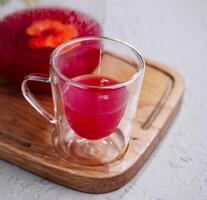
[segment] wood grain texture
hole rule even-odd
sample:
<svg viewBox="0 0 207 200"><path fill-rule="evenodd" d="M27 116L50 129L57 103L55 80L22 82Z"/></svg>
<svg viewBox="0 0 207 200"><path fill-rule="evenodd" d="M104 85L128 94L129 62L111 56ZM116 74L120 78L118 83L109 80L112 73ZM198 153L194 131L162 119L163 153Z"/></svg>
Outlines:
<svg viewBox="0 0 207 200"><path fill-rule="evenodd" d="M106 166L86 166L84 167L61 158L53 149L51 145L51 136L55 128L33 110L22 97L22 96L13 90L5 81L1 80L0 85L0 157L21 167L62 185L85 192L100 193L108 192L116 189L127 183L138 171L144 164L158 144L178 111L182 98L184 87L183 80L176 71L162 64L146 59L146 72L136 117L132 135L128 149L123 158ZM40 100L51 112L52 108L52 103L49 97L38 95Z"/></svg>

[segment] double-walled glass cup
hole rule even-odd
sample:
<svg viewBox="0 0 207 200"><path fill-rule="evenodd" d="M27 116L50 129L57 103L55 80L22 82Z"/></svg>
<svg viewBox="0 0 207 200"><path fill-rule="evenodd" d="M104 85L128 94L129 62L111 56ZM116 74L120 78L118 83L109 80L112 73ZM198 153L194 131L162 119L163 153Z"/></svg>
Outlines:
<svg viewBox="0 0 207 200"><path fill-rule="evenodd" d="M53 135L52 141L55 148L61 155L74 162L85 165L99 165L106 164L119 159L126 151L132 131L133 122L135 115L141 86L144 74L144 60L135 48L127 44L117 40L103 37L85 37L72 40L63 44L55 49L51 56L50 63L50 77L39 74L33 74L26 76L22 84L22 91L24 96L35 109L52 123L56 125L56 129ZM28 81L37 81L51 83L54 106L54 116L48 113L36 100L29 90L27 85Z"/></svg>

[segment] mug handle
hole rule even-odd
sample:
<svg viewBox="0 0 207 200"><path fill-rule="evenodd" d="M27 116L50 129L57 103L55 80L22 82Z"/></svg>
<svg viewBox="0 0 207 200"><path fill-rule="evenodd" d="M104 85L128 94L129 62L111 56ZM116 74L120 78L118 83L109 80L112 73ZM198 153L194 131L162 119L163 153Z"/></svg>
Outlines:
<svg viewBox="0 0 207 200"><path fill-rule="evenodd" d="M26 76L23 81L21 87L22 93L24 97L34 109L49 121L50 123L55 124L56 122L55 118L42 107L38 101L34 96L29 89L28 85L28 81L34 81L39 82L50 83L50 77L47 77L49 76L42 74L38 74L34 73Z"/></svg>

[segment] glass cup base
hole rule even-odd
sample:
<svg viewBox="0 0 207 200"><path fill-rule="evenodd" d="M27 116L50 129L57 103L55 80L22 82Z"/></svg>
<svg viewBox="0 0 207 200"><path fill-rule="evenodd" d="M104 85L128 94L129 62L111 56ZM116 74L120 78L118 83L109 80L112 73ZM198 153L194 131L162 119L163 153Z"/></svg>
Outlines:
<svg viewBox="0 0 207 200"><path fill-rule="evenodd" d="M125 152L126 148L127 148L125 138L121 130L117 129L107 137L101 139L95 140L89 140L81 137L76 134L72 131L68 132L66 137L65 137L61 139L57 131L54 132L52 140L55 150L65 158L70 160L73 162L83 165L103 165L112 162L121 158Z"/></svg>

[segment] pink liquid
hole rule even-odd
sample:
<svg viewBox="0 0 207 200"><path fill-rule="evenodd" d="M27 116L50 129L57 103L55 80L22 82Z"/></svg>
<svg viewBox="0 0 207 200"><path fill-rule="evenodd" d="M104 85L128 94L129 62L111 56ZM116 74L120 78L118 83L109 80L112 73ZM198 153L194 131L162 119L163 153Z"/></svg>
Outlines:
<svg viewBox="0 0 207 200"><path fill-rule="evenodd" d="M84 138L91 139L99 139L107 136L113 132L117 127L121 120L124 114L127 103L128 93L125 87L117 88L119 89L105 89L81 88L74 86L68 85L63 86L63 95L65 111L66 116L70 125L75 132L80 136ZM105 77L92 75L85 75L74 78L75 81L83 84L97 86L103 86L112 85L118 83L117 81Z"/></svg>
<svg viewBox="0 0 207 200"><path fill-rule="evenodd" d="M34 9L27 9L15 12L7 16L0 21L0 59L1 57L0 66L0 75L4 77L8 80L16 85L20 85L22 81L24 76L31 73L41 73L48 74L49 70L48 69L49 57L56 46L49 46L41 47L40 44L38 49L38 47L29 45L31 39L34 39L35 36L27 33L27 28L31 26L34 22L38 22L44 20L48 20L53 21L60 23L64 25L71 24L77 29L78 37L85 36L100 36L102 32L100 25L93 19L86 15L77 11L68 9L58 8L36 8ZM94 51L91 57L89 51L84 59L86 64L90 65L93 68L95 68L98 62L99 56L94 56ZM54 37L56 33L53 26L43 31L39 37L44 39L51 36ZM90 73L89 68L87 69L77 68L80 64L78 60L73 66L79 74ZM38 85L37 89L40 90L45 85ZM67 74L68 76L73 77L74 74ZM57 33L57 38L60 37ZM53 38L53 43L55 40Z"/></svg>

